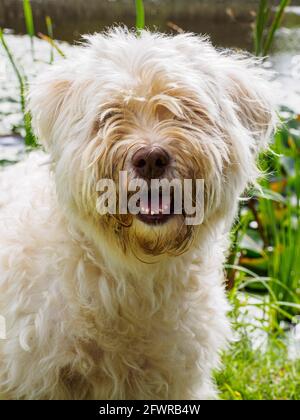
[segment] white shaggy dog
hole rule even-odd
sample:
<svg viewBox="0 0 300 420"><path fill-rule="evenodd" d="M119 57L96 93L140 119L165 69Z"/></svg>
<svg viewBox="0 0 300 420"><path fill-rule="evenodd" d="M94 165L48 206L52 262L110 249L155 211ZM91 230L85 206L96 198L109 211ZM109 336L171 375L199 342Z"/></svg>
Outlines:
<svg viewBox="0 0 300 420"><path fill-rule="evenodd" d="M7 340L0 340L0 391L6 398L47 399L194 399L216 398L217 394L211 376L212 369L218 367L219 353L231 335L226 315L228 308L224 290L223 269L228 233L236 213L238 198L249 182L254 182L258 173L255 161L258 149L266 145L274 125L270 88L253 60L237 54L216 51L207 39L187 34L172 37L143 31L139 37L125 29L115 28L106 33L86 37L87 45L75 48L74 56L55 65L32 86L29 103L37 136L47 152L33 152L25 161L2 172L0 178L0 314L6 318ZM125 168L131 177L152 178L147 171L141 175L132 158L140 149L158 148L167 158L156 174L170 179L201 178L205 181L204 222L197 226L186 226L181 215L174 215L160 221L129 215L99 215L96 209L97 181L102 178L118 179L118 172Z"/></svg>

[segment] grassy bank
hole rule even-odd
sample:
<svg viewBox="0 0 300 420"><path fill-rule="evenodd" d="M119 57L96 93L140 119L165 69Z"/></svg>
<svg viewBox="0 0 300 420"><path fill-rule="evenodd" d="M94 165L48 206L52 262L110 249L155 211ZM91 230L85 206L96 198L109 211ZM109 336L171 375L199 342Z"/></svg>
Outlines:
<svg viewBox="0 0 300 420"><path fill-rule="evenodd" d="M223 369L215 375L216 380L220 393L220 398L227 400L300 400L300 360L294 361L288 359L287 350L284 343L279 340L270 340L268 347L264 352L259 349L254 350L247 338L245 336L230 347L232 348L223 355Z"/></svg>

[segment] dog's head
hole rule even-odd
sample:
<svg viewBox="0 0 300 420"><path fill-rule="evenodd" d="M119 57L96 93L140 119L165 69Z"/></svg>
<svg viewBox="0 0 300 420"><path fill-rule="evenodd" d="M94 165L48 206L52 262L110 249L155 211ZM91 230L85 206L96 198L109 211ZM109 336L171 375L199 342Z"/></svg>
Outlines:
<svg viewBox="0 0 300 420"><path fill-rule="evenodd" d="M92 235L106 238L112 245L135 254L177 254L186 250L199 237L203 226L222 223L229 226L235 213L237 199L249 182L255 181L258 173L255 162L258 150L266 145L274 126L274 115L270 98L270 88L254 60L241 55L216 51L207 39L187 34L172 37L143 31L140 37L124 29L116 28L107 33L87 37L86 46L76 48L74 56L60 62L44 75L39 78L30 91L30 108L37 137L52 156L59 200L69 214L88 227ZM133 193L127 191L128 183L135 179L144 180L150 191L152 178L158 179L177 180L183 184L185 179L193 180L190 196L195 204L196 194L195 180L203 178L203 219L199 225L185 223L187 215L183 204L181 214L174 214L174 188L169 201L165 206L160 196L155 206L147 200L138 214L120 214L120 192L129 199ZM116 213L100 214L97 204L103 193L97 186L101 179L112 179L116 187ZM127 179L120 181L120 171L126 171Z"/></svg>

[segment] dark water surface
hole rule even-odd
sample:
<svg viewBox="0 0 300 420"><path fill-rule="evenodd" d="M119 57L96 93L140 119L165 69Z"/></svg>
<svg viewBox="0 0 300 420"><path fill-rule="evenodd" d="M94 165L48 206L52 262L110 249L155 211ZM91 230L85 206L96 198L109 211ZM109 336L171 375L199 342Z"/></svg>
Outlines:
<svg viewBox="0 0 300 420"><path fill-rule="evenodd" d="M252 50L252 26L258 5L258 0L164 0L144 0L146 19L146 23L151 29L155 27L161 31L171 31L170 22L177 25L186 31L210 34L214 44L226 47L236 47ZM81 34L100 31L114 23L123 23L130 27L135 25L135 15L134 0L31 0L34 16L37 31L46 32L45 23L45 16L50 15L54 23L54 32L55 38L70 42L79 39ZM0 26L13 29L18 33L25 33L25 27L21 0L0 0ZM292 13L293 17L288 18L289 24L300 24L300 16L297 17L297 13ZM300 6L300 1L295 1L291 3Z"/></svg>

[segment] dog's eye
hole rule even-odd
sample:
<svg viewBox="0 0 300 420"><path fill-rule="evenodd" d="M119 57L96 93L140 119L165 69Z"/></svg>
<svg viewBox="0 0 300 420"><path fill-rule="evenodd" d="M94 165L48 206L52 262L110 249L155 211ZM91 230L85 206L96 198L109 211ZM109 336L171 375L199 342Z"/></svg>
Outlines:
<svg viewBox="0 0 300 420"><path fill-rule="evenodd" d="M119 112L114 110L107 110L102 113L100 117L100 123L103 124L104 124L108 121L113 120L119 117Z"/></svg>
<svg viewBox="0 0 300 420"><path fill-rule="evenodd" d="M182 116L178 117L180 116L175 116L174 114L173 119L173 120L181 122L185 122L186 120L187 119Z"/></svg>
<svg viewBox="0 0 300 420"><path fill-rule="evenodd" d="M182 124L191 124L191 119L189 115L184 115L180 116L175 116L174 115L173 120Z"/></svg>
<svg viewBox="0 0 300 420"><path fill-rule="evenodd" d="M156 110L156 114L159 121L161 121L168 120L173 118L173 113L166 107L162 105L157 105Z"/></svg>
<svg viewBox="0 0 300 420"><path fill-rule="evenodd" d="M104 126L107 121L112 121L119 117L119 113L115 111L104 111L94 123L93 132L97 133L100 129L100 128Z"/></svg>

